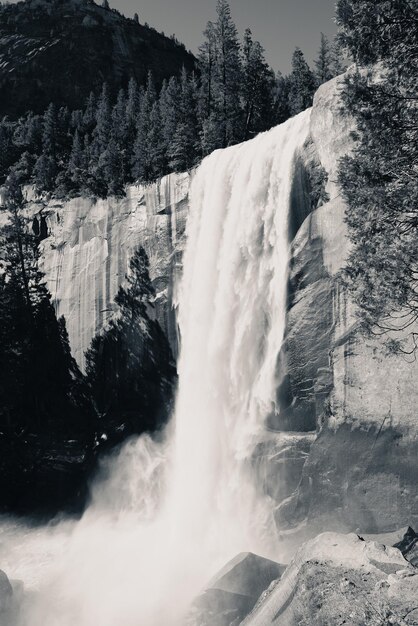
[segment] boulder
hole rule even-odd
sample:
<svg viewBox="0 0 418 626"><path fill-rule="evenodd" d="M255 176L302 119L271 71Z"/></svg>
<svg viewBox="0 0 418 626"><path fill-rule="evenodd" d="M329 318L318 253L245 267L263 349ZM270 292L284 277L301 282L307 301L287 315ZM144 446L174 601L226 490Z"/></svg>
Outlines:
<svg viewBox="0 0 418 626"><path fill-rule="evenodd" d="M12 606L13 596L13 589L11 584L6 574L0 569L0 617L5 614L9 612Z"/></svg>
<svg viewBox="0 0 418 626"><path fill-rule="evenodd" d="M398 548L402 553L408 562L412 564L414 567L418 567L418 536L414 530L410 527L408 527L405 532L401 540L394 544L394 547Z"/></svg>
<svg viewBox="0 0 418 626"><path fill-rule="evenodd" d="M399 626L416 623L418 615L418 572L404 558L398 549L362 539L355 534L343 535L335 533L324 533L303 545L299 550L280 580L274 582L261 597L249 616L242 622L243 626L267 626L271 625L290 626L370 626L378 624L395 624Z"/></svg>
<svg viewBox="0 0 418 626"><path fill-rule="evenodd" d="M253 608L263 590L274 580L280 578L285 569L283 565L251 553L241 553L232 560L218 573L205 590L193 603L187 622L188 626L237 626Z"/></svg>

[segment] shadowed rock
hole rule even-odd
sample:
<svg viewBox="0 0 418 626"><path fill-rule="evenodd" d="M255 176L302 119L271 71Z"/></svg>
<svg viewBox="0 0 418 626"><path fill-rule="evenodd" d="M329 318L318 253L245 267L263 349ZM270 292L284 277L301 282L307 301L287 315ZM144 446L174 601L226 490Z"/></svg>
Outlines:
<svg viewBox="0 0 418 626"><path fill-rule="evenodd" d="M209 584L207 588L194 602L187 622L188 626L237 626L251 610L256 603L260 595L270 584L274 580L279 579L285 569L283 565L256 555L252 553L241 553L228 563Z"/></svg>
<svg viewBox="0 0 418 626"><path fill-rule="evenodd" d="M414 567L418 567L418 536L412 528L408 527L401 540L393 545L394 547L399 549L408 562L410 562Z"/></svg>

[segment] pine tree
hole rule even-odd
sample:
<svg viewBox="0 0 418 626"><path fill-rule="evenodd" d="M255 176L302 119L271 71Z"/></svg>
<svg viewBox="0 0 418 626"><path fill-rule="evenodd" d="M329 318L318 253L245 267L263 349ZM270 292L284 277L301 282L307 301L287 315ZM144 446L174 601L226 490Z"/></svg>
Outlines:
<svg viewBox="0 0 418 626"><path fill-rule="evenodd" d="M127 105L125 93L123 89L120 89L118 93L116 104L113 107L111 117L111 132L114 138L122 142L123 138L124 127L126 118L126 111Z"/></svg>
<svg viewBox="0 0 418 626"><path fill-rule="evenodd" d="M335 38L332 44L331 49L332 67L332 71L334 76L339 76L345 71L346 67L341 50L341 47L337 38Z"/></svg>
<svg viewBox="0 0 418 626"><path fill-rule="evenodd" d="M54 162L56 161L57 143L57 119L55 105L51 103L44 114L43 123L42 146L42 154L51 158Z"/></svg>
<svg viewBox="0 0 418 626"><path fill-rule="evenodd" d="M97 107L96 98L93 92L91 92L88 98L84 112L83 117L83 123L82 132L91 134L92 133L96 124L96 109Z"/></svg>
<svg viewBox="0 0 418 626"><path fill-rule="evenodd" d="M328 40L325 35L321 32L321 39L320 48L318 53L318 57L315 61L316 72L315 73L316 81L318 86L328 81L333 78L332 57L332 53L330 45Z"/></svg>
<svg viewBox="0 0 418 626"><path fill-rule="evenodd" d="M38 192L51 191L55 188L57 169L55 160L50 155L41 154L38 158L35 163L33 172L35 185Z"/></svg>
<svg viewBox="0 0 418 626"><path fill-rule="evenodd" d="M304 110L312 106L314 91L315 93L315 78L307 63L301 50L297 47L292 58L292 71L290 75L289 106L291 114L295 115Z"/></svg>
<svg viewBox="0 0 418 626"><path fill-rule="evenodd" d="M242 69L237 30L231 16L230 8L227 0L217 0L217 19L215 23L209 22L204 34L206 39L200 48L199 55L201 73L202 77L199 112L202 129L202 139L203 153L206 154L217 148L225 147L241 140L243 132L243 114L240 102L242 75Z"/></svg>
<svg viewBox="0 0 418 626"><path fill-rule="evenodd" d="M68 154L72 144L72 138L70 132L70 112L68 107L61 107L58 112L57 118L56 141L57 167L58 166L58 162Z"/></svg>
<svg viewBox="0 0 418 626"><path fill-rule="evenodd" d="M0 123L0 184L5 180L7 175L8 171L12 158L12 148L10 140L9 135L4 124Z"/></svg>
<svg viewBox="0 0 418 626"><path fill-rule="evenodd" d="M8 320L7 333L0 331L0 360L2 367L2 382L0 386L0 414L3 425L6 420L10 434L27 430L32 433L47 432L49 436L54 432L63 436L63 432L74 434L77 428L88 429L85 399L81 375L70 353L64 321L57 321L43 274L39 267L39 252L37 236L32 232L25 209L25 202L15 177L11 173L7 182L6 212L10 219L1 230L4 263L2 276L0 280L1 326Z"/></svg>
<svg viewBox="0 0 418 626"><path fill-rule="evenodd" d="M417 318L417 290L418 210L417 206L418 186L416 167L418 160L418 128L416 122L416 103L418 99L418 71L416 61L418 53L418 6L406 0L392 3L376 3L369 0L339 0L337 7L337 19L340 29L339 40L357 64L357 70L347 73L343 95L346 106L357 122L357 144L353 155L345 157L341 162L339 180L348 206L346 217L350 238L353 245L345 273L346 282L358 307L360 327L367 333L385 333L391 330L399 332L396 341L393 335L388 337L388 346L393 350L415 351L416 347L415 325ZM378 74L366 71L366 66L379 62ZM402 341L408 338L411 342L408 347Z"/></svg>
<svg viewBox="0 0 418 626"><path fill-rule="evenodd" d="M105 188L102 193L103 196L112 195L123 195L124 186L123 185L123 158L116 140L112 137L109 141L105 150L100 156L98 166L98 178L100 182Z"/></svg>
<svg viewBox="0 0 418 626"><path fill-rule="evenodd" d="M283 76L279 71L276 78L274 101L274 116L275 124L281 124L292 116L290 108L289 96L291 84L291 80L289 76Z"/></svg>
<svg viewBox="0 0 418 626"><path fill-rule="evenodd" d="M200 104L200 116L202 121L210 117L214 110L215 103L214 94L216 51L216 38L215 27L213 23L209 21L203 34L205 39L199 48L199 53L198 58L201 77Z"/></svg>
<svg viewBox="0 0 418 626"><path fill-rule="evenodd" d="M253 42L251 30L247 28L244 35L243 52L244 63L243 64L243 86L242 90L245 121L244 122L244 132L243 139L246 140L260 132L267 130L272 126L274 118L274 102L273 97L275 82L273 73L266 62L264 56L264 50L258 41Z"/></svg>
<svg viewBox="0 0 418 626"><path fill-rule="evenodd" d="M214 26L216 49L214 90L215 112L220 128L220 135L222 139L222 145L217 147L225 147L241 140L243 123L240 102L242 75L242 70L237 30L231 16L230 8L227 0L217 0L217 19Z"/></svg>
<svg viewBox="0 0 418 626"><path fill-rule="evenodd" d="M160 104L160 109L162 121L162 129L164 148L169 154L171 143L176 132L180 116L180 106L181 92L177 77L171 77L168 83L163 83L159 98Z"/></svg>
<svg viewBox="0 0 418 626"><path fill-rule="evenodd" d="M151 110L149 127L147 137L147 141L149 149L149 157L148 170L146 180L151 181L163 176L166 172L167 166L167 156L164 147L161 115L159 102L157 99L153 105Z"/></svg>
<svg viewBox="0 0 418 626"><path fill-rule="evenodd" d="M35 161L35 156L27 151L24 151L17 162L11 166L10 171L15 176L16 182L20 185L27 183L31 180L34 169Z"/></svg>
<svg viewBox="0 0 418 626"><path fill-rule="evenodd" d="M138 85L135 79L132 76L129 82L127 95L126 114L127 120L131 121L131 120L135 121L139 113L140 105L140 101Z"/></svg>
<svg viewBox="0 0 418 626"><path fill-rule="evenodd" d="M127 107L127 103L125 93L122 88L118 94L117 100L112 110L112 119L111 140L114 145L109 151L110 154L115 147L118 152L118 159L117 175L119 179L117 186L115 177L111 188L120 190L123 188L124 183L127 182L130 166L131 153L127 151L127 131L126 127Z"/></svg>
<svg viewBox="0 0 418 626"><path fill-rule="evenodd" d="M137 128L141 107L141 101L139 88L135 79L131 77L128 87L125 114L125 118L122 131L124 150L124 174L127 181L132 182L134 178L131 173L132 162L132 157L134 150L134 146L137 132Z"/></svg>
<svg viewBox="0 0 418 626"><path fill-rule="evenodd" d="M42 145L42 152L35 164L34 171L35 181L38 191L52 191L55 184L55 178L57 174L57 119L55 107L51 102L44 115L43 122Z"/></svg>
<svg viewBox="0 0 418 626"><path fill-rule="evenodd" d="M150 151L149 138L151 123L151 113L156 100L156 92L151 71L148 75L147 87L141 98L141 109L137 124L136 135L133 152L132 161L132 178L141 182L147 182L152 180L151 165L152 156Z"/></svg>
<svg viewBox="0 0 418 626"><path fill-rule="evenodd" d="M111 110L109 98L108 88L106 83L104 83L102 89L97 105L95 116L96 124L93 132L92 153L93 158L98 159L103 151L106 149L111 133Z"/></svg>
<svg viewBox="0 0 418 626"><path fill-rule="evenodd" d="M72 184L73 188L81 191L87 167L87 163L83 147L83 143L78 130L75 130L71 152L68 163L67 172L68 178Z"/></svg>
<svg viewBox="0 0 418 626"><path fill-rule="evenodd" d="M170 159L170 168L175 171L179 172L191 169L196 163L198 159L198 138L199 134L198 123L198 112L197 114L198 101L197 84L194 76L189 77L184 67L181 76L178 121L170 142L168 151Z"/></svg>
<svg viewBox="0 0 418 626"><path fill-rule="evenodd" d="M86 356L88 380L98 409L102 417L102 422L115 433L120 427L121 421L125 431L138 433L155 430L167 419L175 378L175 370L168 342L152 312L155 293L149 274L149 260L143 248L139 248L132 257L126 287L121 287L116 298L119 314L110 323L107 329L93 339L91 347Z"/></svg>

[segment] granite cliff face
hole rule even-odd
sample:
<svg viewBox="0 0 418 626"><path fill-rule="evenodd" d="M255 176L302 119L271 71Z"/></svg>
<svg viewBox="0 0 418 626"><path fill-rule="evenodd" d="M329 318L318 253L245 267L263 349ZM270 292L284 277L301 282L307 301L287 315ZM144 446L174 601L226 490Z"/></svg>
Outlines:
<svg viewBox="0 0 418 626"><path fill-rule="evenodd" d="M385 355L382 339L366 340L357 332L355 309L338 281L338 272L344 265L349 247L344 220L345 207L341 199L336 181L338 159L351 149L350 130L352 123L342 110L340 95L340 79L335 79L320 88L316 95L311 120L312 139L319 159L328 174L327 189L330 201L311 213L300 227L292 243L292 261L290 271L290 299L287 334L283 350L286 362L287 402L281 409L289 413L283 430L315 430L297 488L276 508L279 528L305 528L309 534L327 528L373 532L389 531L400 525L417 522L418 500L416 460L417 450L416 394L417 364L400 357Z"/></svg>
<svg viewBox="0 0 418 626"><path fill-rule="evenodd" d="M151 274L157 293L155 305L156 315L168 335L174 354L177 352L177 334L173 300L176 278L180 263L187 209L189 174L168 176L148 187L129 187L125 198L110 198L103 200L76 198L67 203L34 201L32 208L37 215L37 223L43 225L47 235L43 242L43 268L55 303L57 315L65 315L73 355L82 367L84 362L84 353L88 348L95 333L105 326L106 322L115 310L114 298L128 271L129 261L136 247L143 244L150 258Z"/></svg>
<svg viewBox="0 0 418 626"><path fill-rule="evenodd" d="M323 528L383 533L418 521L416 395L414 382L418 374L418 364L385 355L381 340L368 341L357 333L354 307L338 281L338 273L344 264L349 247L344 220L345 207L337 185L337 160L351 149L352 122L343 111L340 94L342 80L337 78L322 86L316 95L311 118L311 137L295 163L290 224L291 256L286 336L277 364L277 399L275 409L267 419L265 437L254 452L254 468L274 504L278 527L289 536L300 532L311 535ZM183 248L190 175L170 175L151 187L129 187L126 198L101 200L74 199L70 202L34 206L47 236L44 242L44 269L59 313L66 317L73 352L80 364L93 335L103 326L113 310L113 299L128 267L129 257L136 245L143 243L151 259L152 276L158 292L156 312L167 332L175 354L178 349L173 297ZM328 202L313 206L315 180L324 169Z"/></svg>

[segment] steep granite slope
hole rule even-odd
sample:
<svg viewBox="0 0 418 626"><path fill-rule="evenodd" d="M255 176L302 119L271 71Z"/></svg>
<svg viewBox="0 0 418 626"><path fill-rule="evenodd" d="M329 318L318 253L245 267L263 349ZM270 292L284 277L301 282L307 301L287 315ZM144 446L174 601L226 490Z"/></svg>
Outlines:
<svg viewBox="0 0 418 626"><path fill-rule="evenodd" d="M65 315L73 354L82 367L84 354L96 332L105 326L107 320L115 309L114 298L127 272L130 258L138 245L144 245L150 258L152 280L157 291L156 306L156 315L168 335L174 354L177 352L177 334L174 310L174 286L181 255L187 208L189 174L176 175L172 174L148 187L134 186L128 188L126 198L110 198L103 200L77 198L65 203L51 201L45 205L40 201L34 203L32 209L38 213L38 222L45 225L48 236L43 242L43 266L58 315Z"/></svg>
<svg viewBox="0 0 418 626"><path fill-rule="evenodd" d="M382 339L366 340L358 334L354 307L338 282L338 272L343 267L348 250L344 217L345 207L341 199L336 181L338 159L351 148L349 132L351 123L342 110L340 97L341 79L336 79L321 87L316 95L311 120L311 134L320 160L328 173L329 202L315 211L305 220L292 243L293 254L290 277L293 295L288 315L288 329L284 349L287 354L289 387L292 391L292 412L288 425L290 429L302 430L296 409L302 404L306 406L306 429L316 428L317 433L302 471L300 483L291 496L278 506L277 518L280 528L305 525L309 532L329 527L375 532L391 530L397 526L416 522L418 517L417 456L416 385L418 366L417 362L385 354Z"/></svg>
<svg viewBox="0 0 418 626"><path fill-rule="evenodd" d="M340 98L341 79L335 79L320 88L316 95L311 117L311 138L295 163L294 189L290 219L291 258L289 280L289 300L285 340L277 364L277 404L267 419L265 436L254 451L254 465L257 475L274 503L278 526L288 536L300 532L312 534L323 527L368 532L388 531L418 521L416 386L418 364L385 354L381 340L366 340L357 333L354 307L337 279L348 251L344 214L346 210L337 185L338 158L351 149L350 131L353 123L344 113ZM176 329L173 292L180 263L188 199L189 175L173 175L148 188L130 187L126 199L98 201L75 199L69 203L41 206L40 222L50 235L44 242L44 266L59 314L66 315L73 352L80 363L94 333L101 328L112 311L112 301L127 269L129 255L136 245L143 243L151 256L152 275L158 291L157 312L176 351ZM326 170L329 201L316 208L312 206L314 177L321 171L320 165Z"/></svg>
<svg viewBox="0 0 418 626"><path fill-rule="evenodd" d="M58 105L66 105L73 109L81 108L91 90L98 92L105 80L113 90L125 86L133 75L139 83L144 83L148 71L152 70L157 83L170 76L179 73L183 65L189 70L194 67L195 58L182 45L150 28L125 17L114 10L97 5L91 0L25 0L15 4L0 6L0 116L7 115L13 118L29 110L41 113L52 100Z"/></svg>

